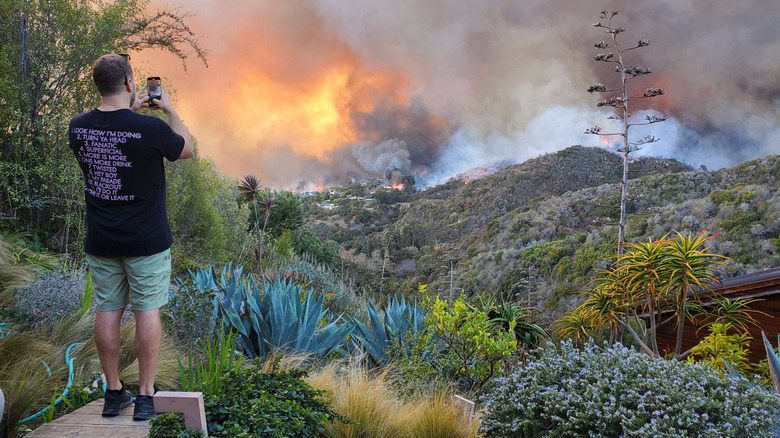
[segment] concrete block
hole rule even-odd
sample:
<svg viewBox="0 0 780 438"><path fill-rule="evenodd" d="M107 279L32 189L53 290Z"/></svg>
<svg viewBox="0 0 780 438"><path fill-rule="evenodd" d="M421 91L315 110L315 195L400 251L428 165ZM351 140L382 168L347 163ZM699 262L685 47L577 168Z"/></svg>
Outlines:
<svg viewBox="0 0 780 438"><path fill-rule="evenodd" d="M159 413L170 412L182 413L184 417L185 428L193 429L198 429L202 430L205 436L208 436L203 396L202 392L186 392L164 391L159 391L153 395L154 410Z"/></svg>
<svg viewBox="0 0 780 438"><path fill-rule="evenodd" d="M461 396L457 395L453 395L452 400L454 405L460 408L462 412L463 419L467 424L471 424L472 419L474 414L475 403Z"/></svg>

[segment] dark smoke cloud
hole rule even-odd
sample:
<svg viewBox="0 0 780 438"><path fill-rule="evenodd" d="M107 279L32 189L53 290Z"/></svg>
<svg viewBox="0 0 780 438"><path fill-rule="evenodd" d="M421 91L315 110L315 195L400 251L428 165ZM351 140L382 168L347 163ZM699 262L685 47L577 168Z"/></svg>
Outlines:
<svg viewBox="0 0 780 438"><path fill-rule="evenodd" d="M374 90L376 105L368 113L346 108L357 129L357 140L317 158L302 154L299 146L256 143L234 155L221 154L217 161L237 176L250 171L263 174L266 182L288 187L305 183L340 183L384 173L389 166L405 167L406 171L424 173L426 182L431 184L473 167L499 160L519 161L576 144L602 145L601 139L582 134L592 124L608 127L605 113L594 106L599 97L584 92L593 82L615 83L615 73L593 61L594 43L609 36L592 26L602 9L621 10L616 22L628 30L622 36L625 43L649 37L652 46L628 53L631 64L652 68L655 73L635 82L640 90L653 85L667 89L665 96L641 103L671 116L670 120L646 130L663 139L640 153L676 157L695 166L721 167L780 151L780 14L780 2L773 0L684 0L634 1L496 0L476 1L458 0L289 0L281 3L228 2L216 9L204 0L192 6L199 15L205 9L216 22L228 24L231 45L218 34L208 35L203 41L206 46L218 45L224 54L209 63L216 66L239 58L246 69L258 68L281 80L292 77L301 82L315 77L321 66L347 59L369 71L391 71L409 79L402 89L406 99L383 98L381 90ZM279 46L276 52L253 53L251 44L238 43L271 40ZM212 129L219 130L218 110L209 112ZM233 133L224 137L240 142L240 135ZM233 43L240 45L240 58L232 50ZM243 155L257 151L255 160ZM200 144L208 156L210 145Z"/></svg>

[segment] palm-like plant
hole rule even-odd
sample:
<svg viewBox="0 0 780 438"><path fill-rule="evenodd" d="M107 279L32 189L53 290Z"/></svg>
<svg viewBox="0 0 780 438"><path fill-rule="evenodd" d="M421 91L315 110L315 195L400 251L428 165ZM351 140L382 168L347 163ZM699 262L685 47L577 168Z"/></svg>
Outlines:
<svg viewBox="0 0 780 438"><path fill-rule="evenodd" d="M580 306L575 309L563 315L555 321L556 328L554 332L559 338L568 338L573 339L578 342L583 342L589 338L593 337L600 329L597 318L592 308L585 306Z"/></svg>
<svg viewBox="0 0 780 438"><path fill-rule="evenodd" d="M259 206L259 211L263 216L263 223L262 232L260 233L258 258L260 267L260 271L261 277L263 277L262 260L264 245L263 237L265 236L265 232L273 209L276 203L276 198L267 190L255 203L255 221L260 220L257 215Z"/></svg>
<svg viewBox="0 0 780 438"><path fill-rule="evenodd" d="M667 242L668 251L666 258L667 262L669 294L676 306L677 330L675 349L675 357L679 359L682 355L681 350L684 326L686 317L686 303L690 296L695 298L693 287L700 291L709 290L711 284L718 282L713 273L713 267L725 264L720 260L727 257L707 252L709 247L702 247L714 236L705 237L706 230L694 236L689 233L684 235L676 231L677 237Z"/></svg>
<svg viewBox="0 0 780 438"><path fill-rule="evenodd" d="M519 347L523 348L527 351L533 350L541 346L542 342L550 337L548 333L538 325L530 321L530 316L526 309L521 306L511 302L502 301L500 302L495 302L488 306L483 305L479 310L483 311L489 318L489 323L493 326L499 327L506 332L512 332Z"/></svg>
<svg viewBox="0 0 780 438"><path fill-rule="evenodd" d="M245 175L243 180L239 181L238 185L239 197L243 200L247 202L253 202L258 196L261 190L260 180L253 175Z"/></svg>
<svg viewBox="0 0 780 438"><path fill-rule="evenodd" d="M657 319L660 315L661 304L664 300L667 290L664 286L667 266L665 254L667 239L655 240L636 244L626 243L627 252L623 255L618 257L615 269L623 272L617 276L625 279L622 283L629 297L637 298L641 296L640 300L634 301L636 309L640 309L649 315L650 331L641 338L632 327L625 322L622 324L637 342L642 350L652 357L660 357L656 336L657 330Z"/></svg>
<svg viewBox="0 0 780 438"><path fill-rule="evenodd" d="M587 295L590 297L581 305L593 310L592 315L594 318L594 326L599 329L608 327L610 335L610 344L614 343L618 338L620 331L620 322L622 317L626 314L624 290L620 288L619 278L615 277L620 271L610 271L606 270L602 272L603 277L597 278L598 284Z"/></svg>
<svg viewBox="0 0 780 438"><path fill-rule="evenodd" d="M743 332L748 330L748 325L759 326L757 321L753 318L752 314L760 314L766 316L770 316L766 313L749 307L762 299L738 299L732 300L728 298L715 298L713 307L706 313L706 317L712 320L710 324L718 323L731 324L734 328L739 327Z"/></svg>
<svg viewBox="0 0 780 438"><path fill-rule="evenodd" d="M598 332L606 327L610 328L612 341L619 339L618 327L627 330L645 353L653 357L660 357L656 333L659 325L674 320L677 324L677 341L675 347L675 357L680 360L690 352L680 352L685 319L691 317L692 300L698 300L697 294L709 290L709 286L717 281L714 275L714 267L723 264L725 257L711 253L704 246L711 237L706 237L704 232L694 235L676 232L676 237L672 239L663 238L659 240L626 245L626 254L618 255L611 269L603 271L594 281L595 287L586 293L588 299L575 311L559 319L558 334L579 338L591 332ZM661 314L666 311L672 311L673 317L661 322ZM738 315L740 311L732 306L730 315ZM744 322L748 316L732 316ZM648 328L642 321L646 318Z"/></svg>
<svg viewBox="0 0 780 438"><path fill-rule="evenodd" d="M239 199L252 205L255 213L255 218L258 218L258 204L255 202L261 191L260 180L253 175L245 175L243 180L239 181L238 185ZM256 220L252 224L253 229L258 235L258 245L262 246L262 235ZM258 258L259 271L262 275L262 260Z"/></svg>
<svg viewBox="0 0 780 438"><path fill-rule="evenodd" d="M263 278L263 273L262 260L264 243L263 238L273 209L276 203L276 197L268 190L263 190L258 179L253 175L247 175L238 183L239 196L243 201L251 203L254 210L254 217L252 223L252 227L258 235L258 248L257 255L259 273L261 278ZM263 225L261 230L259 223L261 212L263 216Z"/></svg>

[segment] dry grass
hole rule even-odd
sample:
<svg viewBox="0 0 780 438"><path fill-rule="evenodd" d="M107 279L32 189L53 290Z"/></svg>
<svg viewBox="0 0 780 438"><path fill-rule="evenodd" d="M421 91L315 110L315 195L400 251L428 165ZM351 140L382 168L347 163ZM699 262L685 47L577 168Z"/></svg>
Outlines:
<svg viewBox="0 0 780 438"><path fill-rule="evenodd" d="M67 371L61 359L57 360L53 346L36 335L29 333L11 333L0 342L0 386L3 390L6 401L6 412L1 426L5 436L10 437L15 436L18 422L44 406L50 401L51 397L58 388L62 390L67 378ZM51 372L50 376L47 364ZM63 374L65 379L63 384Z"/></svg>
<svg viewBox="0 0 780 438"><path fill-rule="evenodd" d="M330 432L333 436L346 438L371 437L400 438L409 436L406 429L410 419L409 412L402 410L403 405L392 395L384 374L370 375L364 368L353 365L338 371L337 364L331 364L311 374L307 381L313 387L326 391L335 411L344 416L356 421L359 424L346 424L337 422L330 425Z"/></svg>
<svg viewBox="0 0 780 438"><path fill-rule="evenodd" d="M92 333L94 318L88 315L82 317L71 315L58 320L51 331L23 332L12 333L0 341L0 384L6 399L6 412L0 431L0 435L10 438L17 435L17 422L48 406L54 394L65 390L68 380L68 369L65 359L66 351L74 342L83 344L72 349L70 356L74 361L74 383L83 386L92 382L94 375L102 371ZM138 364L134 351L135 322L122 324L121 332L122 340L120 362L120 376L130 388L138 388ZM156 383L162 389L177 389L179 385L178 362L179 351L170 339L164 336L158 366Z"/></svg>
<svg viewBox="0 0 780 438"><path fill-rule="evenodd" d="M471 425L466 422L460 409L452 403L452 395L444 392L423 398L412 404L413 409L416 414L411 424L411 436L418 438L441 438L445 437L456 438L464 438L475 437L478 424L475 420Z"/></svg>
<svg viewBox="0 0 780 438"><path fill-rule="evenodd" d="M369 438L373 437L390 438L445 438L476 437L476 424L469 425L464 422L460 411L450 403L452 393L445 391L430 395L421 395L411 401L402 401L392 389L388 371L372 372L359 365L353 364L342 366L334 362L314 372L306 379L309 384L318 389L327 391L327 396L336 412L351 419L356 420L357 424L333 423L328 431L336 438Z"/></svg>
<svg viewBox="0 0 780 438"><path fill-rule="evenodd" d="M0 235L0 305L6 305L13 300L13 291L28 284L35 279L37 273L43 268L50 268L53 264L53 258L45 255L36 253L25 248L22 235L12 235L8 236Z"/></svg>

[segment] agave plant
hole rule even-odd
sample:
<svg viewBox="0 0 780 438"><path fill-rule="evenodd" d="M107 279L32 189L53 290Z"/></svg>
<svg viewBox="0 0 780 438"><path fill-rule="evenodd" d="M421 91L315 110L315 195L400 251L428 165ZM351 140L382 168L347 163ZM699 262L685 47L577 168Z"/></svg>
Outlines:
<svg viewBox="0 0 780 438"><path fill-rule="evenodd" d="M780 394L780 358L762 330L762 335L767 355L771 381L774 388L777 393ZM778 344L780 344L780 335L778 335Z"/></svg>
<svg viewBox="0 0 780 438"><path fill-rule="evenodd" d="M388 303L382 318L369 300L368 303L368 313L370 328L355 318L351 318L352 322L356 328L356 332L352 337L353 345L366 352L369 361L373 366L385 365L389 362L388 349L392 346L398 346L402 352L408 344L407 339L423 328L425 315L424 308L416 303L407 303L404 297L393 297Z"/></svg>
<svg viewBox="0 0 780 438"><path fill-rule="evenodd" d="M342 352L347 338L354 329L353 325L342 321L340 316L334 319L323 308L323 295L317 296L311 291L305 294L299 286L290 281L284 281L278 278L276 282L265 282L262 292L251 276L246 280L241 278L241 268L225 267L220 281L216 282L221 298L219 305L226 328L236 331L239 335L237 342L241 349L251 358L258 357L267 358L270 353L281 352L308 355L319 357Z"/></svg>

